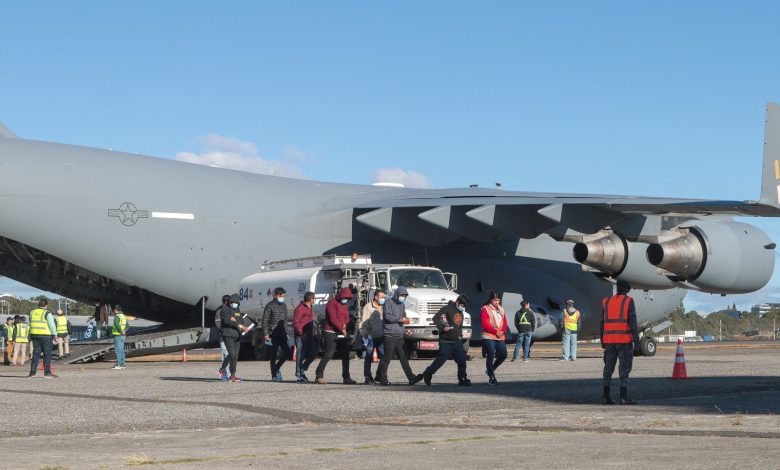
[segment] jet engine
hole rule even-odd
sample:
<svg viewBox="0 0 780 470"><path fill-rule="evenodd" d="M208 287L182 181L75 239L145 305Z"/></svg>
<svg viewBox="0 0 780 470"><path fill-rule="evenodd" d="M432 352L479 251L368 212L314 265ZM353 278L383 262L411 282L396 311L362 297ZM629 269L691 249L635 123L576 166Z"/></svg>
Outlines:
<svg viewBox="0 0 780 470"><path fill-rule="evenodd" d="M628 241L611 231L602 231L596 236L586 237L582 242L574 244L573 253L576 261L591 268L599 273L621 280L629 282L633 288L642 289L666 289L674 287L674 283L667 277L658 274L654 266L650 265L643 254L647 245Z"/></svg>
<svg viewBox="0 0 780 470"><path fill-rule="evenodd" d="M773 274L775 258L775 245L762 230L754 226L738 222L693 222L670 231L664 232L657 243L650 244L647 249L647 259L659 272L673 281L691 285L695 288L707 292L721 294L752 293L767 284Z"/></svg>

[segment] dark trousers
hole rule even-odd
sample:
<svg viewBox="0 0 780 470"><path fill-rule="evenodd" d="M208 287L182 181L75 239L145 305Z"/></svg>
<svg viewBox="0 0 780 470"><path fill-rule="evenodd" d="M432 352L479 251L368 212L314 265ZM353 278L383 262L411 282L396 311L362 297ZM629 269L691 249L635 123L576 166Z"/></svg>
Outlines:
<svg viewBox="0 0 780 470"><path fill-rule="evenodd" d="M351 348L349 338L339 338L336 333L326 331L323 332L325 343L325 349L324 354L316 370L316 377L324 377L324 371L328 363L333 357L336 351L342 356L342 377L345 379L350 378L349 365L350 360L349 356Z"/></svg>
<svg viewBox="0 0 780 470"><path fill-rule="evenodd" d="M287 336L274 336L270 338L271 344L269 348L268 357L272 376L275 376L285 362L293 354L289 345Z"/></svg>
<svg viewBox="0 0 780 470"><path fill-rule="evenodd" d="M387 372L390 361L397 355L407 379L412 380L415 376L410 367L407 357L403 348L404 344L404 338L395 336L385 336L383 340L384 348L384 354L380 361L377 373L377 377L382 381L387 381Z"/></svg>
<svg viewBox="0 0 780 470"><path fill-rule="evenodd" d="M496 340L483 339L483 343L487 353L486 356L486 365L488 376L493 378L495 370L502 364L507 357L507 351L505 342Z"/></svg>
<svg viewBox="0 0 780 470"><path fill-rule="evenodd" d="M467 378L466 369L466 354L462 341L448 342L444 342L440 341L438 355L431 365L423 373L430 376L434 375L439 368L448 360L452 358L456 361L458 371L457 374L459 381Z"/></svg>
<svg viewBox="0 0 780 470"><path fill-rule="evenodd" d="M318 352L316 343L312 335L295 338L296 358L296 377L299 377L308 370L309 367L316 357Z"/></svg>
<svg viewBox="0 0 780 470"><path fill-rule="evenodd" d="M31 365L30 374L35 374L37 370L39 360L42 350L44 357L43 361L44 363L44 374L46 375L51 374L51 358L53 347L53 336L29 336L33 344L33 355Z"/></svg>
<svg viewBox="0 0 780 470"><path fill-rule="evenodd" d="M371 348L365 348L364 367L364 377L369 378L373 377L371 373L371 367L373 360L373 350L376 349L380 358L384 357L384 350L383 337L379 337L377 338L372 338Z"/></svg>
<svg viewBox="0 0 780 470"><path fill-rule="evenodd" d="M231 375L235 377L237 364L239 349L239 338L230 336L225 336L221 339L223 339L225 346L227 350L228 354L224 359L220 369L225 370L229 363L229 370Z"/></svg>
<svg viewBox="0 0 780 470"><path fill-rule="evenodd" d="M627 386L628 378L632 368L633 356L633 343L625 344L607 344L604 350L603 386L609 386L615 366L619 358L619 374L621 386Z"/></svg>

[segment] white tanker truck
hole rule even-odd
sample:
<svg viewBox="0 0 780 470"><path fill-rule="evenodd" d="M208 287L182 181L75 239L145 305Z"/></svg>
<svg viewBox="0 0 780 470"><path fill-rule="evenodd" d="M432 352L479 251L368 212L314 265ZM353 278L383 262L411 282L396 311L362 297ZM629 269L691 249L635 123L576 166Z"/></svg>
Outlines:
<svg viewBox="0 0 780 470"><path fill-rule="evenodd" d="M405 302L407 315L411 322L406 327L406 349L411 357L415 357L418 351L438 350L438 329L433 325L432 316L449 301L457 299L457 275L443 272L437 268L408 265L385 265L373 264L370 255L339 256L334 255L265 262L257 273L248 276L241 280L238 293L241 299L241 311L259 320L265 305L273 299L273 292L276 287L285 288L288 311L288 331L292 340L292 313L307 291L315 292L314 312L319 322L325 318L325 305L332 296L343 287L352 287L354 298L349 304L351 320L349 327L353 336L363 306L370 300L374 290L381 287L390 297L398 286L406 287L409 294ZM464 341L468 343L471 333L471 319L467 312L464 316Z"/></svg>

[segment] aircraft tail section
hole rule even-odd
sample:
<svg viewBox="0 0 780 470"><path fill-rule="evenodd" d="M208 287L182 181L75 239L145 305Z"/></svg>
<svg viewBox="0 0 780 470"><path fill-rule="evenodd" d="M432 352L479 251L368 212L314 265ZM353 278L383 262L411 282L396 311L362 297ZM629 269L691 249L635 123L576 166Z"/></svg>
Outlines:
<svg viewBox="0 0 780 470"><path fill-rule="evenodd" d="M765 126L765 135L760 202L772 206L780 206L780 107L777 103L767 103Z"/></svg>
<svg viewBox="0 0 780 470"><path fill-rule="evenodd" d="M4 126L2 122L0 122L0 138L17 138L17 136L6 127Z"/></svg>

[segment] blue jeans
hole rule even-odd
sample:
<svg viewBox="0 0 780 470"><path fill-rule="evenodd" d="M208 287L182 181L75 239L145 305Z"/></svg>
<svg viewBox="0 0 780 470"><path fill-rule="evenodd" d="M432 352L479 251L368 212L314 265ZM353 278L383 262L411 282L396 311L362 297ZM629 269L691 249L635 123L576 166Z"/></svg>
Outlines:
<svg viewBox="0 0 780 470"><path fill-rule="evenodd" d="M486 358L486 363L487 373L490 378L493 378L495 370L503 363L507 356L507 351L505 341L483 339L483 343L487 353Z"/></svg>
<svg viewBox="0 0 780 470"><path fill-rule="evenodd" d="M313 337L311 335L304 337L298 337L294 338L296 353L296 377L299 378L307 371L309 367L316 357L317 353L317 345Z"/></svg>
<svg viewBox="0 0 780 470"><path fill-rule="evenodd" d="M116 357L116 361L117 365L121 366L125 366L125 349L124 351L125 335L115 335L114 338L114 345Z"/></svg>
<svg viewBox="0 0 780 470"><path fill-rule="evenodd" d="M517 337L513 354L513 360L517 359L520 353L522 346L523 355L523 359L528 359L530 352L530 346L533 332L527 332L525 333L519 333Z"/></svg>
<svg viewBox="0 0 780 470"><path fill-rule="evenodd" d="M369 340L368 345L364 347L364 378L373 378L371 371L371 367L373 360L373 352L375 347L378 352L380 359L384 356L384 350L383 337L373 338L369 336Z"/></svg>
<svg viewBox="0 0 780 470"><path fill-rule="evenodd" d="M563 360L576 360L577 352L577 332L574 332L564 329L563 334Z"/></svg>

